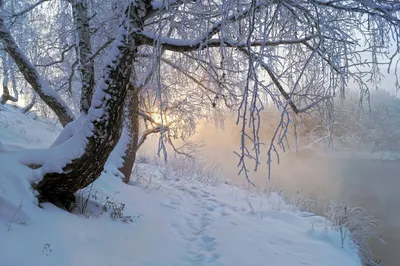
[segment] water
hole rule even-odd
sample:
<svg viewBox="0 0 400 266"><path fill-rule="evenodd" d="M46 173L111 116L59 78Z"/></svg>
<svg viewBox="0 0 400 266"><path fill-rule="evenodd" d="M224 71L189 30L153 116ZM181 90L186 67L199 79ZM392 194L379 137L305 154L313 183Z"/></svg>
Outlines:
<svg viewBox="0 0 400 266"><path fill-rule="evenodd" d="M298 190L302 190L313 199L317 199L320 204L328 204L329 200L334 199L337 203L344 199L350 207L360 206L366 209L368 213L372 215L383 223L376 230L385 236L386 245L381 244L377 239L371 241L371 248L376 257L382 260L381 266L400 266L400 206L400 190L400 161L388 161L361 159L337 159L320 157L311 151L310 152L291 155L281 153L281 161L278 166L275 160L272 166L272 173L271 182L278 185L284 189L286 196L294 195ZM219 162L223 168L222 177L227 178L237 184L242 184L246 183L245 177L237 175L238 170L236 166L239 158L232 152L238 150L240 133L234 123L225 123L225 131L218 130L211 124L201 124L194 140L202 140L206 145L201 152L208 162ZM250 176L253 182L262 187L267 183L267 168L264 164L256 173L252 172ZM155 151L155 144L151 149ZM263 161L267 161L264 154ZM263 132L264 136L269 132Z"/></svg>
<svg viewBox="0 0 400 266"><path fill-rule="evenodd" d="M303 158L299 155L295 161L290 161L290 166L284 163L276 169L278 174L272 177L280 180L275 181L291 195L298 189L302 189L313 198L318 198L319 204L327 204L330 199L335 199L336 201L345 200L349 206L360 206L366 209L368 213L372 215L383 223L375 230L384 235L385 245L380 243L379 239L372 239L371 244L371 248L376 257L380 258L383 266L398 266L400 261L400 254L397 249L400 245L400 207L398 206L400 202L400 180L399 176L400 170L400 161L390 161L346 159L324 159L312 157Z"/></svg>
<svg viewBox="0 0 400 266"><path fill-rule="evenodd" d="M334 199L337 203L344 199L350 207L359 206L365 208L367 212L383 223L376 230L383 235L387 245L381 244L377 239L371 240L371 248L375 256L382 260L381 266L400 266L400 206L400 190L400 161L387 161L363 159L338 159L319 157L311 152L306 153L301 153L294 156L281 154L281 160L280 165L274 164L272 168L272 183L278 185L285 190L287 196L295 194L298 190L302 190L312 198L317 198L320 204L328 204L329 200ZM239 134L235 125L227 125L224 131L217 130L211 125L202 125L197 136L197 140L203 140L206 145L203 151L203 155L210 162L219 162L223 169L223 176L238 184L246 182L243 176L237 176L238 169L236 165L238 161L237 156L233 154L233 150L237 150L239 142ZM267 169L265 165L256 173L251 173L252 180L259 186L265 186L267 179Z"/></svg>

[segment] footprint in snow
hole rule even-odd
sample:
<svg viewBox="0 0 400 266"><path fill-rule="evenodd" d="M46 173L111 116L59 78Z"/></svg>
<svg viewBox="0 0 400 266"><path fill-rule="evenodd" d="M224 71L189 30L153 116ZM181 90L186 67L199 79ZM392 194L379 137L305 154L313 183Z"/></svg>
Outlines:
<svg viewBox="0 0 400 266"><path fill-rule="evenodd" d="M221 214L220 215L224 217L231 215L230 214L224 211L223 211L219 213Z"/></svg>
<svg viewBox="0 0 400 266"><path fill-rule="evenodd" d="M215 199L211 198L210 198L208 199L207 200L207 201L219 204L221 205L222 204Z"/></svg>
<svg viewBox="0 0 400 266"><path fill-rule="evenodd" d="M210 212L214 211L216 209L214 207L210 206L206 206L205 209Z"/></svg>
<svg viewBox="0 0 400 266"><path fill-rule="evenodd" d="M174 210L174 211L178 210L176 207L162 202L159 202L157 203L164 207ZM174 205L172 202L170 203Z"/></svg>
<svg viewBox="0 0 400 266"><path fill-rule="evenodd" d="M206 235L202 235L204 236L201 236L200 247L204 250L208 252L211 252L215 250L216 248L216 238L211 236Z"/></svg>

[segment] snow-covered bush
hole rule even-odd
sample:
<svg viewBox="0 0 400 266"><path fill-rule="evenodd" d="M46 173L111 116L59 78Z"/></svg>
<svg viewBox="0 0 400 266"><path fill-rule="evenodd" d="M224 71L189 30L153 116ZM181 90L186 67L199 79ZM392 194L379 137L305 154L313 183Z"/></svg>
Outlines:
<svg viewBox="0 0 400 266"><path fill-rule="evenodd" d="M99 217L105 213L109 213L110 218L115 221L116 219L125 223L133 222L132 216L128 216L124 214L125 204L121 202L116 201L113 197L101 195L98 191L94 190L92 185L88 187L79 191L78 196L76 210L77 212L87 218L90 217Z"/></svg>
<svg viewBox="0 0 400 266"><path fill-rule="evenodd" d="M198 182L206 184L214 184L218 182L218 177L222 170L221 165L215 162L213 163L208 163L201 161L194 160L182 157L175 157L170 159L166 164L159 158L155 156L153 163L159 167L161 175L164 179L168 179L175 178L175 179L187 182Z"/></svg>
<svg viewBox="0 0 400 266"><path fill-rule="evenodd" d="M331 200L328 212L325 214L327 219L331 222L332 229L339 231L341 235L342 247L345 245L345 241L349 241L356 246L359 251L359 254L364 265L371 266L379 265L379 261L373 259L373 256L369 246L369 242L370 238L374 237L378 238L382 243L383 241L382 236L372 230L380 224L380 221L374 219L371 215L368 215L365 209L360 207L349 208L344 200L339 204Z"/></svg>

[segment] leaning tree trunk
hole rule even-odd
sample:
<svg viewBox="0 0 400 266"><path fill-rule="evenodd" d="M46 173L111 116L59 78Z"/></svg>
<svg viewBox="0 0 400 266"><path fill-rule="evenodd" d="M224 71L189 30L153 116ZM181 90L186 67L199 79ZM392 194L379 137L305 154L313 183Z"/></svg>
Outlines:
<svg viewBox="0 0 400 266"><path fill-rule="evenodd" d="M109 64L105 67L102 79L96 89L91 106L89 110L87 124L82 127L91 130L86 133L87 142L83 154L64 167L62 173L47 173L40 182L33 186L40 193L39 202L47 201L67 210L70 211L74 208L74 197L73 193L87 186L93 182L99 177L108 158L111 152L120 138L123 118L123 106L132 69L133 59L136 57L137 47L135 43L137 36L137 30L142 28L143 22L143 18L147 15L147 11L151 9L151 0L146 0L139 3L133 3L126 9L125 14L130 19L123 19L119 29L119 33L113 44L110 54Z"/></svg>
<svg viewBox="0 0 400 266"><path fill-rule="evenodd" d="M125 177L122 182L129 183L135 161L138 148L139 121L138 110L139 112L139 90L136 88L132 88L128 93L126 105L127 110L126 129L126 134L128 134L128 138L129 140L125 148L125 154L122 159L123 159L123 165L119 170Z"/></svg>

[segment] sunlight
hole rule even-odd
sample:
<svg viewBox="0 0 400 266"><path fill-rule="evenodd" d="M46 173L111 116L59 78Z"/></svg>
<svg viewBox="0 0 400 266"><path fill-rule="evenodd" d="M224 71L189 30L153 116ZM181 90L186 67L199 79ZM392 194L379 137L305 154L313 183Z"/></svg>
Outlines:
<svg viewBox="0 0 400 266"><path fill-rule="evenodd" d="M167 121L163 121L166 119L162 119L161 115L158 113L152 113L151 116L154 121L159 124L165 123Z"/></svg>
<svg viewBox="0 0 400 266"><path fill-rule="evenodd" d="M178 117L170 114L163 113L162 117L159 112L152 112L150 116L157 124L163 124L165 125L169 123L173 123L178 121Z"/></svg>

